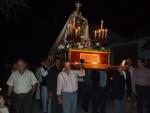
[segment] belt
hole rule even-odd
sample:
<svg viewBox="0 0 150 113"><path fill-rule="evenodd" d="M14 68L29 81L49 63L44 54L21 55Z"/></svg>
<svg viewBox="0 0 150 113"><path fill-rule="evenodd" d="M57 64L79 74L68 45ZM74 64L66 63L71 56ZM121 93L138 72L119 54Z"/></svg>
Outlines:
<svg viewBox="0 0 150 113"><path fill-rule="evenodd" d="M72 92L63 92L61 93L68 94L73 94L78 92L76 91Z"/></svg>
<svg viewBox="0 0 150 113"><path fill-rule="evenodd" d="M32 90L26 93L18 93L20 94L16 93L14 94L19 95L27 95L32 93Z"/></svg>

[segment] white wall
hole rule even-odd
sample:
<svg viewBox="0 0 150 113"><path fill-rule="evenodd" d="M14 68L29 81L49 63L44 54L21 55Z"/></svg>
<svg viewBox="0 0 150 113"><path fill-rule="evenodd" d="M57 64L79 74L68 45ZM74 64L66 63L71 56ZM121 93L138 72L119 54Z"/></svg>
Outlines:
<svg viewBox="0 0 150 113"><path fill-rule="evenodd" d="M139 53L138 56L146 59L150 58L150 50L142 50L142 47L147 40L141 39L137 41L139 46L138 45L138 49Z"/></svg>
<svg viewBox="0 0 150 113"><path fill-rule="evenodd" d="M139 39L131 41L118 43L113 44L112 43L110 47L112 51L112 56L111 54L112 59L111 57L112 65L114 63L114 59L113 56L114 58L113 52L113 48L118 47L120 47L126 45L137 44L138 48L137 46L138 50L138 57L142 57L142 58L146 59L150 58L150 50L142 50L142 47L146 41L145 39L148 39L146 38L144 39Z"/></svg>

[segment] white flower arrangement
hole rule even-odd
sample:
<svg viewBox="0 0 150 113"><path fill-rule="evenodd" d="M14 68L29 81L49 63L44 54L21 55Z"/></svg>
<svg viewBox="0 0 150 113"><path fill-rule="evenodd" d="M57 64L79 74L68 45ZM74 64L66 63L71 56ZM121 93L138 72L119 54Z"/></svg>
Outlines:
<svg viewBox="0 0 150 113"><path fill-rule="evenodd" d="M80 50L81 49L83 48L83 45L79 42L78 41L77 46Z"/></svg>
<svg viewBox="0 0 150 113"><path fill-rule="evenodd" d="M104 51L106 49L104 47L100 47L102 48L100 49Z"/></svg>
<svg viewBox="0 0 150 113"><path fill-rule="evenodd" d="M69 44L68 43L66 47L67 49L71 48L71 45Z"/></svg>
<svg viewBox="0 0 150 113"><path fill-rule="evenodd" d="M58 50L61 50L65 48L65 46L61 44L61 45L58 46Z"/></svg>
<svg viewBox="0 0 150 113"><path fill-rule="evenodd" d="M96 43L96 46L100 46L100 43Z"/></svg>

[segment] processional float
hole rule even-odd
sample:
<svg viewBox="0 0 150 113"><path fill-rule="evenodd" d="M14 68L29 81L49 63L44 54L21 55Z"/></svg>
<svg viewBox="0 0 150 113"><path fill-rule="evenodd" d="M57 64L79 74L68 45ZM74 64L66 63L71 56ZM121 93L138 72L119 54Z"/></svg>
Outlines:
<svg viewBox="0 0 150 113"><path fill-rule="evenodd" d="M84 17L80 11L81 4L82 3L79 2L75 3L76 8L73 12L69 17L67 21L57 39L50 51L49 56L50 61L53 61L55 56L60 57L64 60L67 59L71 61L72 66L77 67L82 65L86 69L107 69L112 68L114 67L110 65L110 56L111 52L110 51L108 42L109 32L107 28L104 28L104 22L102 19L100 26L93 31L89 31L89 27L88 20Z"/></svg>

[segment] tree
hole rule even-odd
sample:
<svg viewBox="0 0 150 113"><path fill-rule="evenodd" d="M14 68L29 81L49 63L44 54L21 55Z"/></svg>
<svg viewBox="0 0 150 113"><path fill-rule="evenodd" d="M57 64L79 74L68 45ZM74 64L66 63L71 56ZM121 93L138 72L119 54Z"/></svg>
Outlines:
<svg viewBox="0 0 150 113"><path fill-rule="evenodd" d="M0 11L1 15L2 15L8 18L12 17L16 17L25 9L29 8L31 5L31 0L0 0Z"/></svg>

